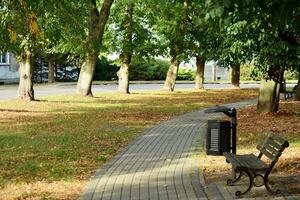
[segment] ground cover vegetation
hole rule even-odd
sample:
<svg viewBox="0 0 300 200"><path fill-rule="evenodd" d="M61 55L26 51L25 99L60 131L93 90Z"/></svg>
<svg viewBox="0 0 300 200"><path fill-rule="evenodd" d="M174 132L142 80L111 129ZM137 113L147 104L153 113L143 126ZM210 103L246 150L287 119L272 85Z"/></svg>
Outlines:
<svg viewBox="0 0 300 200"><path fill-rule="evenodd" d="M77 95L66 95L50 97L44 97L39 100L28 103L16 100L0 102L0 118L1 122L0 141L0 150L1 154L0 165L0 196L13 199L32 198L41 198L74 199L80 194L86 182L96 169L118 152L131 140L149 126L177 115L213 105L245 100L256 96L256 90L209 90L204 93L183 90L171 93L159 91L155 92L136 92L131 95L124 95L108 93L94 96L96 98L81 97ZM218 98L214 98L217 93Z"/></svg>

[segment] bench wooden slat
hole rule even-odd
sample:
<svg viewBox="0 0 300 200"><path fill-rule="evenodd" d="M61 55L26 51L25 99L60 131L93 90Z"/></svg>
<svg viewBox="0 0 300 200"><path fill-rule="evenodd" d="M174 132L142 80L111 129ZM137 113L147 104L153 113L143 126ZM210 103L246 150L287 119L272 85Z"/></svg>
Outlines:
<svg viewBox="0 0 300 200"><path fill-rule="evenodd" d="M287 147L288 147L288 142L279 136L269 132L265 140L263 140L263 142L257 145L257 149L272 161L276 160L281 154L282 151Z"/></svg>
<svg viewBox="0 0 300 200"><path fill-rule="evenodd" d="M258 148L261 153L262 153L271 160L273 161L276 160L277 156L276 158L276 155L274 155L268 151L265 147L266 146L262 146L258 145Z"/></svg>
<svg viewBox="0 0 300 200"><path fill-rule="evenodd" d="M264 170L269 168L267 165L256 156L254 154L240 155L235 155L227 152L223 154L226 158L234 167L241 168L247 168L255 170Z"/></svg>
<svg viewBox="0 0 300 200"><path fill-rule="evenodd" d="M283 148L279 149L273 148L275 147L269 144L270 143L266 143L263 145L258 145L258 148L261 152L262 148L266 150L274 156L277 157L280 153L282 149Z"/></svg>
<svg viewBox="0 0 300 200"><path fill-rule="evenodd" d="M272 139L280 144L282 144L282 145L286 142L288 142L286 140L279 136L273 133L269 133L267 138L271 138Z"/></svg>
<svg viewBox="0 0 300 200"><path fill-rule="evenodd" d="M275 148L275 145L273 145L277 143L274 142L270 139L266 140L261 144L258 144L257 147L258 150L261 150L261 148L265 148L268 151L275 156L282 150L282 146L278 145L278 143ZM271 140L273 143L273 144L271 144ZM278 148L277 148L278 146L280 147Z"/></svg>
<svg viewBox="0 0 300 200"><path fill-rule="evenodd" d="M278 142L278 141L273 139L273 138L270 137L266 139L267 144L268 144L279 150L281 150L283 148L282 143L283 142Z"/></svg>

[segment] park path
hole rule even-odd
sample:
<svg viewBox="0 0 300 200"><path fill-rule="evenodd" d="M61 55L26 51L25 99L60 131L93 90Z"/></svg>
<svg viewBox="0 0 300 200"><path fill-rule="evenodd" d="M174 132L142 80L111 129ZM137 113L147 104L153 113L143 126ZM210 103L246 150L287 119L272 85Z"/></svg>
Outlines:
<svg viewBox="0 0 300 200"><path fill-rule="evenodd" d="M97 171L88 184L83 195L79 198L82 200L134 200L142 199L149 200L179 200L208 199L202 175L200 170L201 166L200 157L196 155L204 150L204 145L206 130L206 123L208 119L214 119L223 115L221 114L205 114L204 109L198 111L189 113L161 123L147 130L140 136L131 143L119 154ZM238 103L228 104L224 106L240 108L254 103L256 101L247 101Z"/></svg>

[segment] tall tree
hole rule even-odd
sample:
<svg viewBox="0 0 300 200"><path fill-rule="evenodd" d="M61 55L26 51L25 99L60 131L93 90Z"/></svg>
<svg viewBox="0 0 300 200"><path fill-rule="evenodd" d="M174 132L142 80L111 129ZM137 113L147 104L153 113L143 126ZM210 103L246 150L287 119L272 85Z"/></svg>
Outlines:
<svg viewBox="0 0 300 200"><path fill-rule="evenodd" d="M98 9L98 2L95 0L88 0L89 12L90 12L88 22L89 23L88 30L88 34L85 41L86 50L83 63L81 67L80 73L77 85L77 93L86 96L93 96L91 88L92 86L92 82L95 70L96 62L98 58L100 52L105 26L109 17L110 13L110 9L114 0L104 0L101 6L100 12Z"/></svg>
<svg viewBox="0 0 300 200"><path fill-rule="evenodd" d="M158 47L160 55L170 58L170 65L167 74L165 82L163 87L165 90L172 91L174 90L178 71L179 65L183 58L185 42L186 27L188 18L188 12L190 0L171 1L149 0L145 2L147 2L148 9L149 7L152 13L151 17L155 23L153 25L153 33L159 40L160 44Z"/></svg>
<svg viewBox="0 0 300 200"><path fill-rule="evenodd" d="M256 61L260 65L256 68L265 74L265 80L273 80L272 89L272 93L265 89L272 86L266 86L265 81L261 85L260 96L264 96L267 98L259 98L257 106L258 111L269 112L276 112L279 108L279 101L280 97L279 90L279 84L282 84L284 71L288 69L293 70L300 66L300 62L298 57L300 48L300 39L299 41L300 33L300 23L299 25L300 15L299 11L300 1L283 1L275 0L277 1L259 3L256 8L261 14L256 16L259 20L258 33L259 47L255 52L257 56ZM269 99L268 103L264 104L265 99Z"/></svg>
<svg viewBox="0 0 300 200"><path fill-rule="evenodd" d="M51 1L46 2L37 0L38 1L21 0L23 1L15 0L5 0L0 2L0 8L2 8L0 14L0 35L1 51L8 51L16 55L19 62L19 68L20 78L18 92L20 99L34 100L34 95L32 75L33 70L32 61L34 54L40 52L45 43L52 37L48 37L53 33L51 29L46 30L47 28L52 22L50 13L53 9L53 2Z"/></svg>
<svg viewBox="0 0 300 200"><path fill-rule="evenodd" d="M130 93L129 88L129 80L131 68L135 67L131 63L132 57L136 60L147 61L151 57L158 54L156 52L158 48L157 41L152 31L153 21L152 13L148 6L148 2L144 0L123 0L115 3L111 12L111 16L108 22L108 27L104 37L104 50L108 53L120 55L117 60L120 68L117 74L119 79L119 92L126 93ZM150 5L152 2L149 2Z"/></svg>
<svg viewBox="0 0 300 200"><path fill-rule="evenodd" d="M134 4L130 2L125 8L124 26L126 27L125 34L123 38L123 47L122 52L120 57L122 63L120 68L117 74L118 75L119 83L119 92L125 93L129 94L129 69L131 64L131 60L133 52L132 47L133 26L133 20L132 16L133 14Z"/></svg>
<svg viewBox="0 0 300 200"><path fill-rule="evenodd" d="M204 89L204 78L205 60L214 60L216 57L216 53L220 44L220 36L219 34L220 30L219 24L214 19L210 19L208 13L209 9L207 6L205 1L191 1L189 10L188 14L187 27L187 32L185 36L187 45L185 47L185 51L188 56L196 58L196 66L197 70L195 72L195 89ZM213 14L217 17L220 17L222 14L222 10L219 10Z"/></svg>
<svg viewBox="0 0 300 200"><path fill-rule="evenodd" d="M300 2L296 0L285 0L261 1L257 0L253 1L242 1L234 0L232 1L226 1L229 5L220 20L224 25L228 20L228 25L225 25L224 31L224 47L220 48L223 53L219 54L224 58L219 59L227 63L237 63L242 64L245 59L240 59L238 55L246 55L246 61L253 61L256 65L255 71L259 71L263 73L265 78L261 85L260 96L265 98L259 98L258 105L258 110L274 112L278 110L279 106L279 101L278 84L281 83L283 71L287 69L292 70L299 65L298 53L299 51L300 24L298 23L300 18L299 13L299 8ZM220 2L217 0L210 1L210 2L220 8ZM272 84L266 84L272 80L276 82ZM229 49L233 54L227 54ZM268 101L267 104L262 101ZM273 88L269 90L265 88Z"/></svg>
<svg viewBox="0 0 300 200"><path fill-rule="evenodd" d="M186 23L188 15L189 4L189 0L184 0L180 6L181 6L181 10L179 14L180 15L175 22L175 26L172 35L169 41L170 54L171 60L170 65L167 74L165 82L163 88L164 89L168 91L174 91L180 62L180 57L184 50L184 39L186 32ZM173 13L176 14L178 13Z"/></svg>

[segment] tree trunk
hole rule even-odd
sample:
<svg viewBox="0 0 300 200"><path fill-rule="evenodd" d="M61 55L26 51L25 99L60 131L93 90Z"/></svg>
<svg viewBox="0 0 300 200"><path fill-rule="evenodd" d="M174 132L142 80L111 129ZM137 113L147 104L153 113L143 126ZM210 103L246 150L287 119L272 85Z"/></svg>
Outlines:
<svg viewBox="0 0 300 200"><path fill-rule="evenodd" d="M236 64L232 66L231 79L232 87L235 88L239 88L240 86L240 64Z"/></svg>
<svg viewBox="0 0 300 200"><path fill-rule="evenodd" d="M275 81L271 80L263 80L261 83L259 91L259 95L258 99L257 110L259 112L277 112L279 108L279 104L280 94L279 90L280 88L280 83L276 83Z"/></svg>
<svg viewBox="0 0 300 200"><path fill-rule="evenodd" d="M176 82L177 74L178 74L179 64L180 63L178 59L175 57L173 57L171 61L170 66L168 70L166 78L163 89L169 91L174 91Z"/></svg>
<svg viewBox="0 0 300 200"><path fill-rule="evenodd" d="M127 94L131 93L129 91L129 66L131 66L127 63L122 63L122 64L119 71L117 72L118 80L119 81L118 84L118 88L119 92Z"/></svg>
<svg viewBox="0 0 300 200"><path fill-rule="evenodd" d="M54 62L53 61L49 61L48 64L48 83L52 83L55 82L54 75L54 70L55 72L54 67Z"/></svg>
<svg viewBox="0 0 300 200"><path fill-rule="evenodd" d="M300 101L300 72L299 70L298 79L297 88L296 88L294 100L296 101Z"/></svg>
<svg viewBox="0 0 300 200"><path fill-rule="evenodd" d="M268 75L272 77L272 80L263 80L260 87L258 100L257 109L258 112L276 112L279 110L280 92L280 87L283 81L283 79L285 68L283 67L278 66L274 66L269 69Z"/></svg>
<svg viewBox="0 0 300 200"><path fill-rule="evenodd" d="M134 4L130 2L130 4L126 6L125 11L124 28L125 26L125 35L123 39L123 46L122 53L120 57L122 61L122 64L117 74L118 75L119 87L119 92L129 94L129 69L131 64L132 52L132 41L133 29L132 25L133 25L132 17Z"/></svg>
<svg viewBox="0 0 300 200"><path fill-rule="evenodd" d="M217 80L216 75L217 66L216 62L213 62L212 67L212 81L215 82Z"/></svg>
<svg viewBox="0 0 300 200"><path fill-rule="evenodd" d="M98 11L96 2L95 0L91 0L92 5L91 6L90 15L89 30L87 40L87 48L86 46L87 51L86 55L85 60L81 68L78 80L77 87L77 93L86 96L93 96L91 88L97 59L100 52L104 30L110 13L110 9L113 2L113 0L104 0L100 12Z"/></svg>
<svg viewBox="0 0 300 200"><path fill-rule="evenodd" d="M196 59L196 67L197 67L195 79L195 89L204 89L204 74L205 62L204 58L203 58L199 56L197 56Z"/></svg>
<svg viewBox="0 0 300 200"><path fill-rule="evenodd" d="M20 65L19 69L20 79L19 83L18 94L20 99L28 100L29 101L34 100L34 94L32 77L33 73L33 68L31 60L31 52L27 50L25 50L21 55L21 62L18 64Z"/></svg>
<svg viewBox="0 0 300 200"><path fill-rule="evenodd" d="M91 88L92 86L92 82L94 74L95 68L96 63L98 56L97 54L91 55L88 54L85 59L85 62L82 64L79 77L77 84L77 93L78 93L84 96L93 96Z"/></svg>
<svg viewBox="0 0 300 200"><path fill-rule="evenodd" d="M58 68L57 64L58 63L54 64L54 69L55 77L58 78Z"/></svg>

